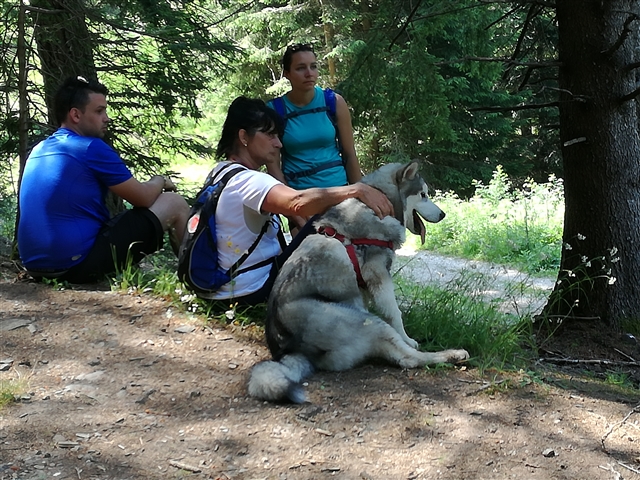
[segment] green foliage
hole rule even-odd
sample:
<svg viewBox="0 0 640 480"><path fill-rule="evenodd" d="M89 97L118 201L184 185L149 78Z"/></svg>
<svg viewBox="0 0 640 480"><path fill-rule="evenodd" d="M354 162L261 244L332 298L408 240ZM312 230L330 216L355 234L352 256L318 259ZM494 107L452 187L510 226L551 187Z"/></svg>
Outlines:
<svg viewBox="0 0 640 480"><path fill-rule="evenodd" d="M550 104L556 94L556 80L548 68L533 68L518 64L517 59L548 61L554 56L555 24L544 8L537 7L532 13L525 5L493 4L487 9L473 0L424 1L417 3L407 1L385 0L364 5L360 2L316 1L269 1L249 6L225 25L225 33L244 49L234 72L213 84L225 106L238 94L269 98L288 91L288 83L281 75L280 59L287 45L298 42L314 43L320 65L320 85L337 89L352 107L357 149L364 171L370 171L385 163L421 157L424 171L434 187L467 196L470 192L472 179L488 181L497 164L501 164L509 175L521 179L532 177L536 182L546 181L550 173L559 174L557 147L557 113L553 107L537 109L511 109L526 103ZM527 34L517 38L523 28Z"/></svg>
<svg viewBox="0 0 640 480"><path fill-rule="evenodd" d="M4 380L0 380L0 410L7 405L15 401L15 396L19 394L24 391L24 387L17 382Z"/></svg>
<svg viewBox="0 0 640 480"><path fill-rule="evenodd" d="M69 288L69 283L66 281L58 281L60 280L53 278L55 279L42 278L41 280L45 285L49 285L52 289L56 290L61 291L65 290Z"/></svg>
<svg viewBox="0 0 640 480"><path fill-rule="evenodd" d="M223 9L212 8L209 0L187 0L151 2L133 2L126 0L99 2L77 1L83 9L57 2L54 6L47 0L38 0L39 10L53 9L62 17L87 27L90 58L74 60L67 44L56 45L56 37L45 32L44 36L60 59L70 56L68 65L58 65L57 77L52 79L56 84L71 71L90 77L96 72L77 72L73 65L95 65L99 80L110 88L109 111L113 120L110 130L110 139L127 164L135 170L150 173L171 164L175 156L182 156L191 159L209 155L209 144L194 132L180 129L182 119L186 117L198 120L202 115L199 94L210 87L212 79L223 75L239 50L232 43L214 36L212 27L229 13ZM17 33L17 8L4 2L0 32L3 36L3 50L5 61L0 69L0 76L6 92L0 100L0 122L6 126L5 135L0 135L0 152L13 156L18 154L17 119L18 74L16 55ZM44 22L36 23L32 19L38 14L27 8L26 17L27 68L31 71L27 87L27 99L29 106L29 146L34 145L54 128L43 106L53 92L44 93L44 85L52 72L42 70L41 49L36 51L34 39ZM65 24L54 27L64 30ZM66 5L68 10L59 10Z"/></svg>
<svg viewBox="0 0 640 480"><path fill-rule="evenodd" d="M564 312L569 316L589 306L591 294L597 284L607 287L615 284L617 280L613 273L613 265L621 260L617 247L608 248L605 254L590 258L579 254L573 253L574 249L580 252L581 248L579 244L585 241L586 237L582 235L578 236L565 242L562 247L564 251L565 265L571 264L573 268L562 268L559 272L557 285L549 299L549 307L546 313ZM636 319L625 319L625 327L638 329Z"/></svg>
<svg viewBox="0 0 640 480"><path fill-rule="evenodd" d="M0 174L0 238L11 239L13 236L15 226L16 204L17 203L15 194L9 190L11 184L2 182L2 177Z"/></svg>
<svg viewBox="0 0 640 480"><path fill-rule="evenodd" d="M529 179L520 189L514 190L502 168L498 168L489 184L485 185L481 182L475 182L475 195L466 202L453 193L437 193L433 199L448 215L438 224L428 224L424 248L453 256L488 261L513 266L522 271L533 274L556 272L559 267L563 220L562 181L552 176L547 184L538 184Z"/></svg>
<svg viewBox="0 0 640 480"><path fill-rule="evenodd" d="M629 372L623 371L609 371L605 373L605 383L625 389L634 390L635 388L635 384L633 378Z"/></svg>
<svg viewBox="0 0 640 480"><path fill-rule="evenodd" d="M181 293L180 286L177 276L177 261L169 245L165 244L164 248L157 252L144 258L140 265L132 265L130 260L121 271L117 271L111 281L112 290L142 293L149 293L166 299L177 304Z"/></svg>

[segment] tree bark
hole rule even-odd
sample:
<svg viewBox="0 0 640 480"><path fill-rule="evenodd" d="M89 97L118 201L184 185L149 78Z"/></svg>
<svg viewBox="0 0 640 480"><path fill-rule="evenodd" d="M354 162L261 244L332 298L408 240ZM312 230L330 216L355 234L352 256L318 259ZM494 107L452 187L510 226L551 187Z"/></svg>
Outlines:
<svg viewBox="0 0 640 480"><path fill-rule="evenodd" d="M326 49L331 52L334 47L334 26L330 21L329 8L326 1L321 1L322 11L323 16L322 20L324 37ZM335 86L336 80L336 69L335 60L332 55L327 58L327 65L329 73L330 83L331 86Z"/></svg>
<svg viewBox="0 0 640 480"><path fill-rule="evenodd" d="M53 97L58 87L68 76L81 75L88 79L97 80L97 76L93 53L93 38L87 28L85 16L85 0L32 0L31 5L37 8L33 14L34 20L34 34L41 63L41 72L43 77L45 94L45 101L48 109L49 123L53 126L57 126L53 112Z"/></svg>
<svg viewBox="0 0 640 480"><path fill-rule="evenodd" d="M638 129L638 113L634 101L621 101L624 96L636 89L635 72L624 67L639 60L633 48L638 44L639 10L636 0L557 0L556 7L558 23L560 70L559 74L560 100L560 134L565 186L565 210L562 257L558 281L542 314L566 315L574 318L598 316L615 332L626 322L640 320L640 249L640 157L640 139Z"/></svg>

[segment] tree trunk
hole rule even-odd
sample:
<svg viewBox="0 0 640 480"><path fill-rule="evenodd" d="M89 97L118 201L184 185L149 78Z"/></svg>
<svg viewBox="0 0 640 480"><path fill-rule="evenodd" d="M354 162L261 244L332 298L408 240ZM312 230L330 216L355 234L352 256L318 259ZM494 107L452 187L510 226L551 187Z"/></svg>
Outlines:
<svg viewBox="0 0 640 480"><path fill-rule="evenodd" d="M48 110L49 121L50 125L56 125L53 109L53 98L57 89L65 78L75 75L81 75L88 79L98 80L93 55L93 39L87 28L85 17L85 2L81 0L32 0L31 5L36 8L34 14L34 34L41 63L41 72L44 80L45 100Z"/></svg>
<svg viewBox="0 0 640 480"><path fill-rule="evenodd" d="M322 19L325 44L327 51L332 52L334 46L334 27L330 19L329 8L326 1L321 1L323 19ZM334 56L329 56L327 59L327 65L329 73L330 83L331 86L335 86L336 80L336 68Z"/></svg>
<svg viewBox="0 0 640 480"><path fill-rule="evenodd" d="M560 68L560 132L565 184L565 214L561 267L556 286L543 313L573 318L596 317L616 332L627 322L640 320L640 249L640 142L635 101L623 98L636 89L635 70L624 68L639 59L633 53L638 40L637 0L557 0L556 5L558 23Z"/></svg>

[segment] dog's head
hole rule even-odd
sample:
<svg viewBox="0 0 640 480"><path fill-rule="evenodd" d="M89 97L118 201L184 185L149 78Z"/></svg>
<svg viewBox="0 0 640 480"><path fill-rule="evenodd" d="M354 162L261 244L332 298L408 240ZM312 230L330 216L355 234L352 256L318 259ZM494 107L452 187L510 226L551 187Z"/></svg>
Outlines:
<svg viewBox="0 0 640 480"><path fill-rule="evenodd" d="M445 217L445 213L436 205L431 201L428 195L428 187L419 174L419 164L414 161L404 166L397 171L396 180L400 194L400 199L402 203L402 213L405 227L414 234L419 235L423 244L425 240L425 228L422 219L432 223L436 223L440 221Z"/></svg>
<svg viewBox="0 0 640 480"><path fill-rule="evenodd" d="M408 164L391 163L385 165L365 176L361 182L371 185L385 193L393 205L396 219L414 234L419 235L423 244L425 239L425 229L422 219L432 223L437 223L445 217L445 213L431 201L428 195L428 187L419 174L419 164L416 160Z"/></svg>

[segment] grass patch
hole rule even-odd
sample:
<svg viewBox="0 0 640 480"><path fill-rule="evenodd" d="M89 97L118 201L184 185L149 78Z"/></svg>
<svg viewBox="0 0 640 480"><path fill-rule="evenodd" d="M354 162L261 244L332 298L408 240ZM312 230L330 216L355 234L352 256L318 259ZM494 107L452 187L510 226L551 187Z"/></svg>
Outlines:
<svg viewBox="0 0 640 480"><path fill-rule="evenodd" d="M17 401L21 395L28 391L28 382L22 378L17 379L9 380L0 380L0 410L11 403Z"/></svg>
<svg viewBox="0 0 640 480"><path fill-rule="evenodd" d="M469 363L483 372L490 368L503 369L517 369L525 367L529 363L532 341L531 319L526 316L520 317L501 311L501 301L487 300L483 294L487 288L488 277L468 272L464 272L443 287L418 285L398 280L398 297L408 335L420 342L422 349L430 351L451 348L463 348L468 351L471 357Z"/></svg>

